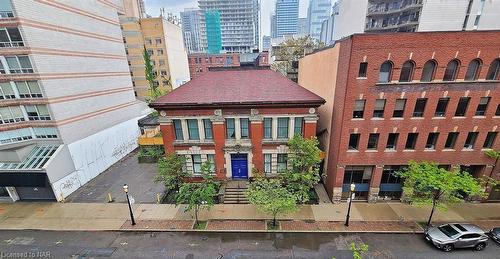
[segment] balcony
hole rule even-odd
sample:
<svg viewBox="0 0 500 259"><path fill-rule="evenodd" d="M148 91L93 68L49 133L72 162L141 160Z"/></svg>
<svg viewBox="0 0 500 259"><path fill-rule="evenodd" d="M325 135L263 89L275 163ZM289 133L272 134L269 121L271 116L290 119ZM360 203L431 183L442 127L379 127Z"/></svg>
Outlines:
<svg viewBox="0 0 500 259"><path fill-rule="evenodd" d="M414 1L409 1L403 2L399 5L395 7L386 5L387 6L377 5L372 5L368 8L367 15L367 16L386 15L394 14L406 11L409 11L413 9L421 9L423 6L422 0L412 0Z"/></svg>

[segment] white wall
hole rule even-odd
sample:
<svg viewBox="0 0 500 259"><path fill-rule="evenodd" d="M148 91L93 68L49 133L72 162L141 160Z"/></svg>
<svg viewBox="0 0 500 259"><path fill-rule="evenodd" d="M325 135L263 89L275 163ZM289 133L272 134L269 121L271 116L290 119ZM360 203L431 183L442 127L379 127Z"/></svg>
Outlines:
<svg viewBox="0 0 500 259"><path fill-rule="evenodd" d="M420 18L420 22L418 27L418 31L458 31L462 30L464 20L469 0L424 0L424 4ZM474 20L472 16L469 20Z"/></svg>
<svg viewBox="0 0 500 259"><path fill-rule="evenodd" d="M165 36L166 49L167 53L172 85L174 89L181 85L182 83L190 80L189 67L188 63L187 52L184 45L182 31L180 27L169 22L164 20L163 25Z"/></svg>
<svg viewBox="0 0 500 259"><path fill-rule="evenodd" d="M344 37L351 35L355 33L362 33L364 32L366 17L367 10L368 0L341 0L338 2L339 6L339 14L335 16L334 21L334 31L333 40L338 40Z"/></svg>
<svg viewBox="0 0 500 259"><path fill-rule="evenodd" d="M52 183L53 188L57 198L60 199L61 194L66 197L80 187L101 173L139 146L136 141L140 133L137 123L138 117L119 124L115 126L97 133L68 145L68 149L75 166L75 170L64 177Z"/></svg>

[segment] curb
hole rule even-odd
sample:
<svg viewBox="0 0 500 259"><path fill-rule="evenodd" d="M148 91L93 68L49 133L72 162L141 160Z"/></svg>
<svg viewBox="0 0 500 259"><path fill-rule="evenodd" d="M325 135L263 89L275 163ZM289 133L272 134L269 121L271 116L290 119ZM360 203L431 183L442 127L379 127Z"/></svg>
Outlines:
<svg viewBox="0 0 500 259"><path fill-rule="evenodd" d="M205 230L183 229L56 229L46 229L41 228L37 229L0 229L0 230L5 231L22 231L26 230L31 231L56 231L60 232L64 231L73 232L83 232L81 231L90 232L184 232L213 233L363 233L386 234L421 234L425 232L423 231L368 231L364 231L360 230L356 231L334 231L336 230L328 231L318 231L296 230Z"/></svg>

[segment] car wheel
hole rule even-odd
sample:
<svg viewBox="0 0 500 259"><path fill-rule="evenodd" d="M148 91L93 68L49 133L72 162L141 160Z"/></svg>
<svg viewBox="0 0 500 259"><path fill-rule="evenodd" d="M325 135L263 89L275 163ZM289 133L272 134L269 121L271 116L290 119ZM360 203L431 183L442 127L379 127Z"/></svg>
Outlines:
<svg viewBox="0 0 500 259"><path fill-rule="evenodd" d="M453 245L449 244L445 244L447 245L443 245L442 250L446 252L449 252L453 250Z"/></svg>
<svg viewBox="0 0 500 259"><path fill-rule="evenodd" d="M474 247L476 251L480 251L484 249L486 245L485 243L480 243L478 244Z"/></svg>

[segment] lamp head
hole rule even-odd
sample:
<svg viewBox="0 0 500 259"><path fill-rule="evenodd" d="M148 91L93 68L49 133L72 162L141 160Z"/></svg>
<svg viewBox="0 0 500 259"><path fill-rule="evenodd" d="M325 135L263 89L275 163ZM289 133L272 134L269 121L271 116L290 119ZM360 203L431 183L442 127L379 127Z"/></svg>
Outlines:
<svg viewBox="0 0 500 259"><path fill-rule="evenodd" d="M128 193L128 185L126 184L124 184L123 187L124 192L127 193Z"/></svg>
<svg viewBox="0 0 500 259"><path fill-rule="evenodd" d="M350 190L353 191L355 190L355 185L353 182L350 186Z"/></svg>

